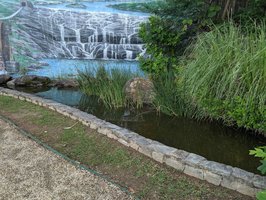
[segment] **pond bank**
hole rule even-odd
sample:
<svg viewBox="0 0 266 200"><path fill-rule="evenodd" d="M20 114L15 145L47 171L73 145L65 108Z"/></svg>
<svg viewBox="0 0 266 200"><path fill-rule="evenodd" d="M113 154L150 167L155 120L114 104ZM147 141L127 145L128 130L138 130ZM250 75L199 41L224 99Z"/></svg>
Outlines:
<svg viewBox="0 0 266 200"><path fill-rule="evenodd" d="M73 119L78 120L87 126L108 137L116 140L125 146L130 147L147 156L157 161L172 167L189 175L213 183L211 184L220 185L232 189L247 195L254 196L257 191L265 188L266 184L265 177L253 174L237 168L211 161L206 160L205 158L197 155L163 145L163 144L145 138L135 133L104 121L97 118L96 117L80 111L78 109L72 108L50 100L46 100L32 95L6 89L1 88L0 92L1 95L10 96L31 102L35 104L43 106L58 112Z"/></svg>

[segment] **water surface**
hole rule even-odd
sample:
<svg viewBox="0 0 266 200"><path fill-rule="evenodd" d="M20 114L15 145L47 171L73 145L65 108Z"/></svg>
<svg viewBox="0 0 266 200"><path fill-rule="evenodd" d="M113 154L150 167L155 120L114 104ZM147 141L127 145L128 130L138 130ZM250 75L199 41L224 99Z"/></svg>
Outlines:
<svg viewBox="0 0 266 200"><path fill-rule="evenodd" d="M143 74L139 68L139 63L136 61L114 60L92 60L58 59L44 59L40 61L47 63L49 65L47 66L43 66L39 68L33 69L30 70L28 74L33 75L46 76L52 78L62 77L65 78L70 77L68 78L75 77L78 73L80 71L84 71L92 69L96 69L100 66L104 67L108 70L114 69L128 70L134 73Z"/></svg>

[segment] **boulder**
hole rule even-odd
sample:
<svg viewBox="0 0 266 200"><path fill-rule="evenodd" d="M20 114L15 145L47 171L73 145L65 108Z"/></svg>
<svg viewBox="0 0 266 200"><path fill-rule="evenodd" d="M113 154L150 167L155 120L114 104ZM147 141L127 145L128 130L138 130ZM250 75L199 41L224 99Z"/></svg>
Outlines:
<svg viewBox="0 0 266 200"><path fill-rule="evenodd" d="M12 80L7 82L6 84L8 88L14 89L15 87L15 79Z"/></svg>
<svg viewBox="0 0 266 200"><path fill-rule="evenodd" d="M6 83L12 79L12 77L6 74L2 74L1 76L0 74L0 85L6 84Z"/></svg>
<svg viewBox="0 0 266 200"><path fill-rule="evenodd" d="M52 81L54 82L49 85L51 86L61 88L77 88L79 86L78 82L74 79L61 79L63 80L58 80Z"/></svg>
<svg viewBox="0 0 266 200"><path fill-rule="evenodd" d="M16 79L15 78L14 84L15 82L15 86L30 87L43 87L49 85L51 83L51 79L47 77L43 76L30 75L26 75L21 77L20 77Z"/></svg>
<svg viewBox="0 0 266 200"><path fill-rule="evenodd" d="M142 78L137 77L130 80L125 84L124 89L126 96L127 99L135 103L140 101L141 102L145 104L151 104L153 101L155 95L154 94L154 86L152 82L148 79Z"/></svg>

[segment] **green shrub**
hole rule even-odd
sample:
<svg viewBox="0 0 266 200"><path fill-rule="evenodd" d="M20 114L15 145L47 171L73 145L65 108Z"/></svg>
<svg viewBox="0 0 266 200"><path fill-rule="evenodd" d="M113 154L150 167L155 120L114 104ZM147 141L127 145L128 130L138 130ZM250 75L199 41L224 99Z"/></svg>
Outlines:
<svg viewBox="0 0 266 200"><path fill-rule="evenodd" d="M250 129L255 129L264 132L266 131L266 53L266 29L265 24L255 28L256 32L245 31L245 34L241 33L242 27L235 27L231 22L229 25L225 25L210 32L200 35L197 41L194 45L191 52L185 57L184 62L185 66L183 76L186 87L191 96L205 113L213 118L222 119L226 122L235 123L239 126L243 126Z"/></svg>
<svg viewBox="0 0 266 200"><path fill-rule="evenodd" d="M258 167L259 172L260 170L262 174L265 174L266 172L266 146L262 146L264 147L258 147L253 150L250 150L250 155L254 155L256 157L261 158L261 161L259 162L263 163ZM266 190L262 190L264 191L258 192L256 196L258 200L265 200L266 198Z"/></svg>

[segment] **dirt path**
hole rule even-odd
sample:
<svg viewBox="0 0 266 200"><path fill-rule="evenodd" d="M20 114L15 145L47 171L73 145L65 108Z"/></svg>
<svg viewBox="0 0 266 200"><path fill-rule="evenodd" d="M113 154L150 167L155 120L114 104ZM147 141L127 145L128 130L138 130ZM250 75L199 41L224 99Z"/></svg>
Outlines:
<svg viewBox="0 0 266 200"><path fill-rule="evenodd" d="M101 178L90 173L84 170L78 169L74 166L60 157L45 149L33 141L27 138L22 135L8 124L0 120L0 199L4 200L14 199L18 200L23 199L31 200L29 199L47 200L51 199L56 200L66 199L77 200L81 199L92 200L106 200L113 199L122 200L133 199L117 187L109 183Z"/></svg>

